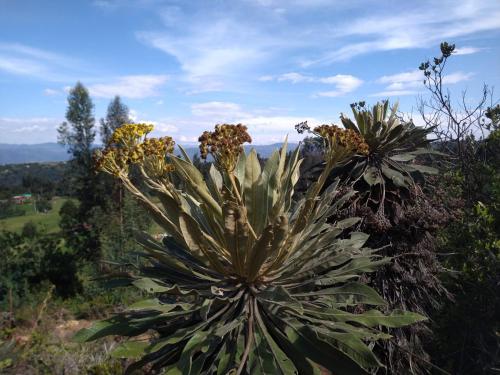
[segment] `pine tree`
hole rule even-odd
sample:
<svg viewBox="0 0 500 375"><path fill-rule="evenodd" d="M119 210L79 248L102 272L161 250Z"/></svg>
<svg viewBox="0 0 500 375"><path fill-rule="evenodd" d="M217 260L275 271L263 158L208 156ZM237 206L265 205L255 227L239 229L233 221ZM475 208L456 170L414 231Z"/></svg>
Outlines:
<svg viewBox="0 0 500 375"><path fill-rule="evenodd" d="M88 90L78 81L74 88L71 89L68 96L68 107L66 113L67 122L63 122L58 129L59 135L58 142L68 146L68 151L73 155L75 159L81 159L89 163L92 152L92 145L96 135L94 130L95 120L93 113L94 106L90 97Z"/></svg>
<svg viewBox="0 0 500 375"><path fill-rule="evenodd" d="M107 110L107 114L105 119L101 118L100 123L100 133L103 144L106 144L113 133L116 129L127 123L131 123L132 122L129 116L129 110L127 106L123 104L119 96L115 96L108 106Z"/></svg>
<svg viewBox="0 0 500 375"><path fill-rule="evenodd" d="M74 250L82 257L88 259L98 259L100 252L99 236L95 227L93 213L97 207L102 206L105 202L104 186L102 181L102 177L95 173L92 160L93 144L96 135L95 128L95 119L93 113L94 106L88 91L82 83L78 82L70 91L68 97L68 105L66 113L66 121L62 123L58 130L59 134L58 142L65 145L73 156L70 169L72 182L75 187L75 196L79 200L78 213L76 218L79 225L70 232L65 233L70 241L72 237L79 237L78 246Z"/></svg>

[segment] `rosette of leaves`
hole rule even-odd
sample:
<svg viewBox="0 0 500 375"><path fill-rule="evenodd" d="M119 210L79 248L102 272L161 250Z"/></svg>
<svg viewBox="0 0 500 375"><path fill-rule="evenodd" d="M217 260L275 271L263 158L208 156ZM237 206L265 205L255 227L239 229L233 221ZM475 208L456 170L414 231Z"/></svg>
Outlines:
<svg viewBox="0 0 500 375"><path fill-rule="evenodd" d="M423 181L423 174L435 174L439 172L434 168L416 162L417 157L428 154L438 154L430 148L430 140L426 137L432 132L432 128L417 127L412 121L402 121L397 115L397 103L390 109L388 100L376 104L371 108L366 108L364 102L355 103L351 105L354 121L345 115L341 115L341 121L346 129L351 129L363 137L369 148L369 152L365 154L356 154L341 166L340 174L346 174L353 181L357 190L377 205L383 212L385 200L390 193L390 200L397 203L401 203L400 193L415 187L417 180Z"/></svg>
<svg viewBox="0 0 500 375"><path fill-rule="evenodd" d="M350 199L350 195L341 196L337 190L338 181L323 189L326 177L339 159L361 144L336 144L332 137L328 145L339 148L338 154L331 149L328 167L299 203L292 202L292 197L299 174L300 162L298 148L287 158L287 143L270 157L261 169L255 150L246 155L239 145L247 138L245 134L226 140L223 134L245 132L247 127L227 125L200 138L203 148L210 146L215 162L206 181L184 151L182 158L167 154L164 159L171 166L169 175L144 173L147 184L160 198L161 205L154 204L142 193L137 197L154 213L153 217L167 234L161 242L142 232L137 237L148 263L136 274L116 275L115 284L131 284L150 294L150 298L133 304L125 311L77 333L76 340L89 341L110 335L129 336L114 352L114 356L136 358L128 372L145 367L171 374L320 374L326 369L335 374L363 374L382 365L370 349L373 341L391 337L379 331L379 327L400 327L423 319L419 314L399 311L383 314L375 308L386 303L373 289L359 282L361 274L375 270L389 260L378 255L376 250L363 247L368 235L359 232L345 233L359 220L351 218L331 224L326 220ZM107 168L108 172L126 180L126 173ZM355 307L362 304L368 307L363 314L355 314ZM182 180L182 190L172 183L173 177ZM115 165L109 161L100 165Z"/></svg>

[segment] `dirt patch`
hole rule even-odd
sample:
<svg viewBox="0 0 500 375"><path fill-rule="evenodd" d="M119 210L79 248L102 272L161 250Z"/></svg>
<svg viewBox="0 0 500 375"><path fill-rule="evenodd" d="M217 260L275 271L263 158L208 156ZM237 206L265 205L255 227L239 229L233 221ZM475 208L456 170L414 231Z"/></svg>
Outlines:
<svg viewBox="0 0 500 375"><path fill-rule="evenodd" d="M68 320L61 323L55 326L54 331L54 335L58 338L63 341L67 341L71 339L74 334L81 329L91 327L92 322L87 320L81 319L83 320Z"/></svg>

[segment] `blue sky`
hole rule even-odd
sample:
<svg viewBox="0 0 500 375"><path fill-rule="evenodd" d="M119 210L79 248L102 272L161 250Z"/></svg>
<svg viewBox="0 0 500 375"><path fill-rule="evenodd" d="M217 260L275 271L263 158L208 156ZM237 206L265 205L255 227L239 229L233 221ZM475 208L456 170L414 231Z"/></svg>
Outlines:
<svg viewBox="0 0 500 375"><path fill-rule="evenodd" d="M500 1L429 1L247 0L235 1L89 0L55 1L0 0L0 143L36 143L57 141L56 127L64 120L67 90L79 80L88 87L94 101L96 119L105 115L106 107L114 95L119 94L131 110L134 120L155 123L157 134L170 134L180 143L194 141L201 132L219 122L242 122L247 124L256 143L280 142L287 133L295 140L293 125L306 119L312 123L337 122L340 112L348 113L352 102L362 100L372 103L382 99L399 100L401 109L417 118L416 96L425 95L419 63L438 54L440 42L445 40L456 44L459 50L448 66L446 82L453 93L466 89L472 101L479 93L483 82L500 87Z"/></svg>

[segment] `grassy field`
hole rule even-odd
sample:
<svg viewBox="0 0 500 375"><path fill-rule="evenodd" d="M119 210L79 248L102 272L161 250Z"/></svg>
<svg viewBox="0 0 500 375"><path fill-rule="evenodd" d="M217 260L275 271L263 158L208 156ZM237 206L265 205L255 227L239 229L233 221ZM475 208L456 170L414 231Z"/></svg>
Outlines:
<svg viewBox="0 0 500 375"><path fill-rule="evenodd" d="M39 213L35 212L32 204L27 204L22 206L26 213L25 215L0 220L0 230L4 230L16 232L20 233L25 223L31 221L36 224L39 230L43 230L49 233L53 233L59 231L59 211L61 207L68 198L56 197L52 201L52 209L46 213Z"/></svg>

